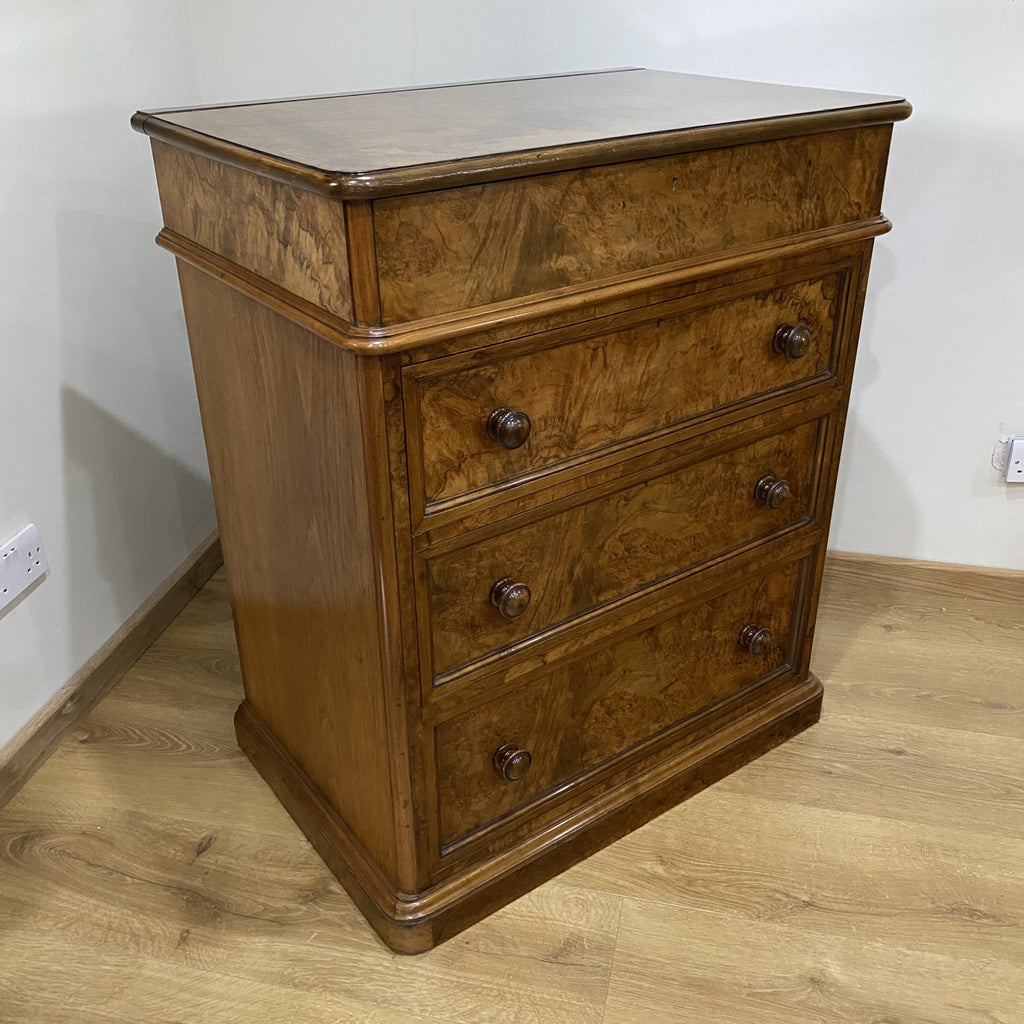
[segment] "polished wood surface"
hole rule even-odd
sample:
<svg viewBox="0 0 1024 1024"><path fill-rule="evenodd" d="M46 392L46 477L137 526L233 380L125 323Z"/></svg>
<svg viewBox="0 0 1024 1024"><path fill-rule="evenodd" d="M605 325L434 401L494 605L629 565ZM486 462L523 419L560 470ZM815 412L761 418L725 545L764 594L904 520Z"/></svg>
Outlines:
<svg viewBox="0 0 1024 1024"><path fill-rule="evenodd" d="M371 320L354 325L293 294L271 280L246 269L166 227L157 235L156 243L182 259L264 303L300 325L317 331L323 337L359 355L382 356L399 353L405 363L414 363L521 337L526 333L580 324L581 320L633 309L640 302L645 304L707 289L711 280L744 277L789 258L845 252L853 245L891 231L891 223L882 215L858 223L824 231L813 231L786 240L767 242L742 251L717 254L713 258L682 261L653 272L625 274L586 286L463 311L457 315L383 326ZM355 276L357 267L376 266L366 253L373 251L372 239L366 241L366 220L356 217L365 248L361 256L350 252L350 268ZM377 282L375 272L372 280L352 282L357 293L365 294L366 307L372 310ZM349 242L356 237L350 217Z"/></svg>
<svg viewBox="0 0 1024 1024"><path fill-rule="evenodd" d="M382 317L385 324L422 318L580 285L787 238L874 219L879 213L891 125L878 126L601 166L551 175L542 179L524 178L408 196L379 199L373 205Z"/></svg>
<svg viewBox="0 0 1024 1024"><path fill-rule="evenodd" d="M668 451L657 474L620 479L614 488L590 489L568 506L545 506L546 516L520 526L512 518L489 537L464 537L464 545L426 560L434 672L440 676L491 651L680 572L708 558L735 550L814 518L820 448L825 438L824 425L812 420L694 464L678 465L678 458ZM495 582L508 577L524 583L531 591L530 604L512 619L497 613L488 596ZM781 472L790 482L794 497L774 511L755 500L756 483L767 471Z"/></svg>
<svg viewBox="0 0 1024 1024"><path fill-rule="evenodd" d="M762 290L756 282L753 294L732 298L743 286L705 292L692 298L643 306L627 317L605 318L570 331L530 337L520 343L436 361L405 371L410 385L409 428L422 470L423 501L428 508L490 485L520 477L610 445L633 442L644 434L661 432L690 418L763 397L836 372L839 336L853 270L845 268L794 282L783 287ZM531 417L529 440L511 451L493 440L485 428L492 411L510 403ZM792 318L811 328L813 344L799 360L787 359L772 350L776 328Z"/></svg>
<svg viewBox="0 0 1024 1024"><path fill-rule="evenodd" d="M373 368L184 263L179 272L226 567L232 584L235 619L250 703L289 749L300 752L302 766L393 882L401 877L395 833L399 819L391 775L387 692L380 681L389 676L381 636L384 598L378 590L379 563L371 524L381 513L375 503L367 460L368 429L361 416L360 374Z"/></svg>
<svg viewBox="0 0 1024 1024"><path fill-rule="evenodd" d="M798 665L800 652L790 640L801 632L791 630L801 566L796 563L680 612L677 607L639 631L631 630L592 653L560 665L556 671L533 677L527 685L502 698L482 703L436 727L442 844L446 846L471 831L526 804L615 757L629 756L644 741L669 741L665 731L789 664ZM498 776L486 755L509 743L528 749L534 761L528 774L513 785ZM736 643L745 626L754 621L770 626L776 640L762 655L754 655Z"/></svg>
<svg viewBox="0 0 1024 1024"><path fill-rule="evenodd" d="M137 130L307 188L344 198L358 198L484 180L548 172L562 166L582 166L696 148L711 148L736 142L890 122L910 115L909 103L895 97L765 84L637 69L475 83L136 114L132 121Z"/></svg>
<svg viewBox="0 0 1024 1024"><path fill-rule="evenodd" d="M985 1024L1024 1018L1024 889L1024 794L1015 782L1024 753L1022 575L833 555L825 571L813 666L829 683L821 723L419 958L393 957L236 747L231 722L242 692L225 575L217 575L0 814L0 1020L7 1024L129 1024L176 1020L231 1024L290 1018L382 1024L479 1024L480 1020L604 1024L717 1020L746 1024L824 1024L839 1020Z"/></svg>
<svg viewBox="0 0 1024 1024"><path fill-rule="evenodd" d="M121 627L0 751L0 809L12 798L54 751L64 736L82 722L96 704L160 634L221 565L223 560L218 532L212 531L129 618Z"/></svg>
<svg viewBox="0 0 1024 1024"><path fill-rule="evenodd" d="M589 800L562 807L553 821L551 807L535 817L513 846L505 835L481 850L448 851L444 862L435 853L435 884L416 892L397 891L377 868L331 805L311 786L306 773L244 702L234 717L239 744L381 938L396 953L422 953L443 942L676 803L701 790L818 721L822 695L821 684L812 676L771 699L751 700L727 725L708 726L688 737L688 742L631 764L628 776L615 781L606 774L600 784L589 788Z"/></svg>
<svg viewBox="0 0 1024 1024"><path fill-rule="evenodd" d="M669 130L653 150L565 133L529 175L508 172L507 151L467 155L447 135L443 117L424 118L442 90L175 114L177 127L143 116L135 124L153 135L166 221L160 240L176 253L233 605L246 696L235 719L239 743L384 940L398 952L419 952L451 937L500 906L814 723L823 693L809 666L823 556L873 237L888 227L879 207L892 121L908 111L888 100L774 117L762 105L794 98L753 87L626 72L566 79L553 87L569 96L611 86L647 146L651 88L668 104L690 89L694 113L713 91L720 116L747 95L746 115L710 141L708 123ZM313 175L325 139L359 154L343 112L358 107L369 126L382 102L405 111L388 129L417 160L417 143L452 149L449 159L370 172L366 191L320 195L304 173L279 177L300 137ZM541 85L511 82L458 96L502 95L513 112ZM195 141L196 125L234 123L235 141ZM237 140L261 134L261 154L238 160Z"/></svg>
<svg viewBox="0 0 1024 1024"><path fill-rule="evenodd" d="M191 152L154 142L153 151L165 227L278 285L297 296L347 321L354 318L343 206L277 182L253 178L239 170ZM232 210L229 218L219 215L226 205Z"/></svg>

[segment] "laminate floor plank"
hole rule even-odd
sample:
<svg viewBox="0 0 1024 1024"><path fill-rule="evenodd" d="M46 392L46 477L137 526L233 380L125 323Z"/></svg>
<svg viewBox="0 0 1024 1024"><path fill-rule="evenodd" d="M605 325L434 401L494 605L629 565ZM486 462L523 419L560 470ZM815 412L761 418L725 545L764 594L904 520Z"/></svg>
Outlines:
<svg viewBox="0 0 1024 1024"><path fill-rule="evenodd" d="M764 796L793 803L941 826L950 821L951 806L956 806L956 820L979 832L1024 837L1024 777L1009 766L1024 764L1024 739L938 728L825 712L817 726L718 783L724 793Z"/></svg>
<svg viewBox="0 0 1024 1024"><path fill-rule="evenodd" d="M240 978L191 966L182 954L169 958L154 958L102 947L82 950L64 961L57 972L52 964L12 978L3 990L4 1002L0 1004L0 1021L21 1024L150 1024L196 1024L211 1021L243 1021L250 1024L390 1024L400 1018L406 1024L451 1024L451 1018L403 1012L399 1017L390 1007L369 1005L316 987L304 992L263 979ZM69 981L86 973L96 982L93 992L78 989ZM26 958L43 965L46 951L37 943L28 945Z"/></svg>
<svg viewBox="0 0 1024 1024"><path fill-rule="evenodd" d="M692 1024L866 1024L1008 1024L1021 1021L1024 1010L1020 963L956 950L947 955L909 951L888 942L813 932L769 921L752 921L705 911L680 911L679 907L628 899L624 902L614 969L604 1024Z"/></svg>
<svg viewBox="0 0 1024 1024"><path fill-rule="evenodd" d="M813 664L826 684L825 713L820 724L422 957L399 957L384 948L235 744L232 717L241 689L224 574L221 570L0 814L0 1024L354 1022L377 1024L595 1024L871 1022L875 1024L1024 1024L1024 661L1024 600L1017 602L1017 577L1000 578L992 598L969 572L844 559L826 573Z"/></svg>
<svg viewBox="0 0 1024 1024"><path fill-rule="evenodd" d="M886 940L907 949L933 953L972 949L1024 964L1024 840L987 835L982 845L973 831L828 810L755 797L720 794L713 787L563 874L563 884L679 907L681 912L708 911L749 920L794 925L806 930L868 941Z"/></svg>

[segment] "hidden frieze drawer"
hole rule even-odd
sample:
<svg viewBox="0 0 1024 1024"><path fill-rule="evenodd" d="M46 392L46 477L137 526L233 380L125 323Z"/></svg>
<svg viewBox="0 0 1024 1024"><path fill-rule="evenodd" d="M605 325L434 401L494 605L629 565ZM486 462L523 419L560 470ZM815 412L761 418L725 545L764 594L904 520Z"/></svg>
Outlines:
<svg viewBox="0 0 1024 1024"><path fill-rule="evenodd" d="M659 269L664 266L755 248L766 242L847 225L879 215L884 161L889 146L889 126L875 126L857 131L842 131L630 161L624 158L603 166L378 200L374 217L383 322L387 324L437 315Z"/></svg>

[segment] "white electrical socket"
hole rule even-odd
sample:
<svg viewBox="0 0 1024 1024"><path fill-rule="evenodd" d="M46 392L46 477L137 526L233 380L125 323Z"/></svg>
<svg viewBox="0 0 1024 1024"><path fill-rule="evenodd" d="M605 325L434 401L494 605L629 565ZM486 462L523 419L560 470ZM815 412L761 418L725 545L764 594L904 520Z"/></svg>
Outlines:
<svg viewBox="0 0 1024 1024"><path fill-rule="evenodd" d="M48 564L38 531L34 524L29 524L16 535L0 547L0 610L12 602L48 570Z"/></svg>
<svg viewBox="0 0 1024 1024"><path fill-rule="evenodd" d="M1007 454L1005 466L1005 478L1007 482L1016 483L1024 483L1024 436L1013 436L1008 439L1007 446Z"/></svg>

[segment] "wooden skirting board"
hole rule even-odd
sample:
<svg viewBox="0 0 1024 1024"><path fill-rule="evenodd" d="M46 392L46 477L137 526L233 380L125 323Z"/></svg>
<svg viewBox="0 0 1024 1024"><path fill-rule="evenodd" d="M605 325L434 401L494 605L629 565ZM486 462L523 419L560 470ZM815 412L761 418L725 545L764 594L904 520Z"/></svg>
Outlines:
<svg viewBox="0 0 1024 1024"><path fill-rule="evenodd" d="M10 801L53 751L63 736L79 723L141 655L218 568L222 561L219 536L215 530L201 543L136 612L0 752L0 808ZM893 583L924 592L1024 602L1024 572L1020 571L829 551L824 574Z"/></svg>
<svg viewBox="0 0 1024 1024"><path fill-rule="evenodd" d="M7 804L50 755L64 736L84 719L92 709L189 602L222 563L219 533L215 530L202 541L120 628L20 731L0 752L0 809Z"/></svg>
<svg viewBox="0 0 1024 1024"><path fill-rule="evenodd" d="M833 575L893 584L898 582L901 587L923 593L1013 602L1024 602L1024 571L918 560L834 551L829 550L825 564L825 576Z"/></svg>

